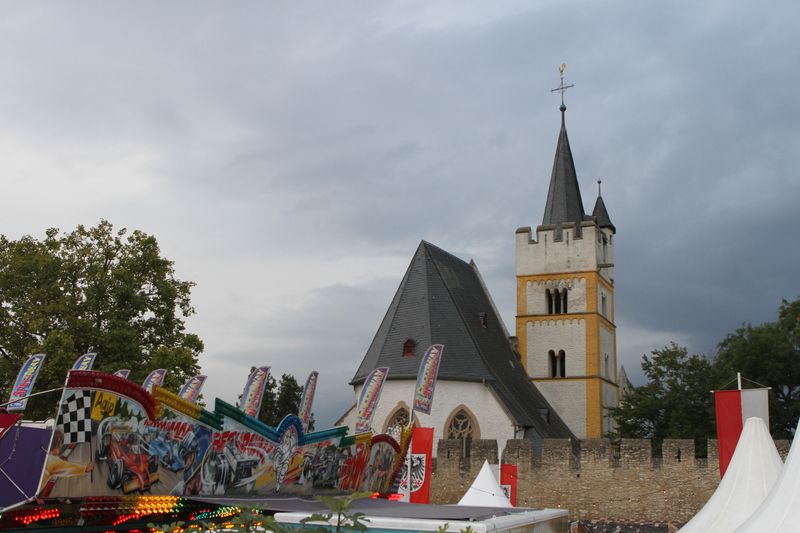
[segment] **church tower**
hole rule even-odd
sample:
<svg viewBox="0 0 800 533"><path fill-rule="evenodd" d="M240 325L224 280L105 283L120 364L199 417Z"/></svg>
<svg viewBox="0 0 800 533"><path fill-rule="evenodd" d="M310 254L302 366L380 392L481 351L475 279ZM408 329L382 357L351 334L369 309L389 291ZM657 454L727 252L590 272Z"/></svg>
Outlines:
<svg viewBox="0 0 800 533"><path fill-rule="evenodd" d="M530 227L519 228L516 233L517 312L516 330L522 362L530 378L578 438L600 438L613 429L613 420L607 417L605 407L618 406L618 391L614 313L614 280L613 239L615 232L599 190L592 216L585 214L565 124L566 106L561 101L561 126L542 224L536 228L535 240Z"/></svg>

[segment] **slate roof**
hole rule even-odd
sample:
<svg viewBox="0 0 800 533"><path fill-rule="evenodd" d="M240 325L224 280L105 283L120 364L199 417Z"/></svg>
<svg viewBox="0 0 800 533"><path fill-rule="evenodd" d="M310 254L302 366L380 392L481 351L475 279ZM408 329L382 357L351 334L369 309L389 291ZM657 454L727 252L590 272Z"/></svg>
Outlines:
<svg viewBox="0 0 800 533"><path fill-rule="evenodd" d="M561 127L551 177L542 225L561 224L567 222L574 222L578 228L583 220L589 220L585 214L573 159L565 125L565 114L566 106L561 106L562 116Z"/></svg>
<svg viewBox="0 0 800 533"><path fill-rule="evenodd" d="M592 215L595 219L597 225L602 228L607 227L611 229L613 233L616 233L616 229L611 221L604 203L602 196L598 195Z"/></svg>
<svg viewBox="0 0 800 533"><path fill-rule="evenodd" d="M444 345L438 380L486 381L517 424L526 428L526 436L533 433L540 438L576 438L531 381L508 340L507 333L475 266L462 260L423 240L418 248L379 328L351 384L360 384L374 368L385 366L391 367L387 379L416 379L421 358L430 345L439 343ZM403 357L403 345L410 338L415 344L415 357ZM550 425L540 413L539 409L549 409Z"/></svg>

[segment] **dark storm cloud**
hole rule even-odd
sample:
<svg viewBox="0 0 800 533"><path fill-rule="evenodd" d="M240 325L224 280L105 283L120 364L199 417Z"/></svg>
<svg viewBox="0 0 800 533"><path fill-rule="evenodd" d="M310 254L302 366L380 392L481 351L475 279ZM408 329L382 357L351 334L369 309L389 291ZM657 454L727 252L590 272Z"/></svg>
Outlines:
<svg viewBox="0 0 800 533"><path fill-rule="evenodd" d="M367 347L421 238L477 264L510 330L514 330L514 231L541 223L559 124L558 67L565 61L567 126L586 208L590 212L602 178L604 199L616 228L616 310L620 362L636 380L641 354L675 340L704 353L741 323L771 321L781 300L800 296L800 285L791 268L800 260L797 238L800 152L796 25L800 9L794 4L607 2L336 2L239 2L234 6L201 2L115 4L89 2L4 4L0 9L0 170L4 185L0 232L12 236L93 223L100 218L155 234L181 278L198 282L193 297L199 313L187 325L207 342L202 366L217 370L221 382L243 381L251 365L269 364L302 380L312 368L322 372L320 389L332 399L321 423L331 423L353 398L346 384ZM237 390L209 381L206 393L234 401ZM26 208L33 196L38 201L35 220Z"/></svg>

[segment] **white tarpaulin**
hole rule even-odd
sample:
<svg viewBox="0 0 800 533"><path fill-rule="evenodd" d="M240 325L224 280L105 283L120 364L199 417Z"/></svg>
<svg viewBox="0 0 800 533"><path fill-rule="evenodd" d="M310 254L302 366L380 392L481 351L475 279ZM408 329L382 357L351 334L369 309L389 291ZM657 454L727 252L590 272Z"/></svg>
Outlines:
<svg viewBox="0 0 800 533"><path fill-rule="evenodd" d="M748 418L745 423L742 432L728 468L717 489L706 504L679 532L683 533L731 533L753 514L766 497L779 475L783 464L764 420L760 418Z"/></svg>
<svg viewBox="0 0 800 533"><path fill-rule="evenodd" d="M466 493L458 503L457 505L487 507L513 507L509 500L505 495L499 483L493 474L487 460L485 461L478 475L473 483Z"/></svg>
<svg viewBox="0 0 800 533"><path fill-rule="evenodd" d="M734 533L796 533L800 528L800 451L798 451L800 439L796 438L793 442L785 463L777 480L766 498L749 519L736 529Z"/></svg>

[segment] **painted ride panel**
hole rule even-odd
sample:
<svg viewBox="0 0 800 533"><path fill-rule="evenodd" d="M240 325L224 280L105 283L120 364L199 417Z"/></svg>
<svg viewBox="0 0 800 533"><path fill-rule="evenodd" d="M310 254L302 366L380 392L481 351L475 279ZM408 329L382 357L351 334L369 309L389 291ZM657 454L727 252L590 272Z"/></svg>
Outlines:
<svg viewBox="0 0 800 533"><path fill-rule="evenodd" d="M141 387L120 377L93 371L71 371L62 398L38 493L40 497L66 497L138 494L169 495L286 495L331 494L359 491L389 492L404 456L400 444L392 436L367 434L347 436L347 428L337 428L305 434L301 418L288 415L277 428L271 428L217 398L213 412L207 411L159 387L150 394ZM407 446L408 433L401 438Z"/></svg>

